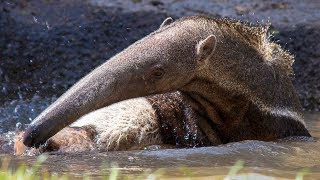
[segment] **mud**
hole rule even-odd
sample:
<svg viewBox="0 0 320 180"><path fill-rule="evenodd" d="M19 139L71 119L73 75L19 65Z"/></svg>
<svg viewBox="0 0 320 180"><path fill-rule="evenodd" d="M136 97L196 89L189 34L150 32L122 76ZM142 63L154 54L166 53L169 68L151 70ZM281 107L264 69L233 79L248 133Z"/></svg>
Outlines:
<svg viewBox="0 0 320 180"><path fill-rule="evenodd" d="M0 50L0 55L1 59L0 64L1 102L14 98L28 98L36 93L40 96L46 96L59 95L92 69L126 47L147 34L157 28L162 21L167 16L154 13L141 12L129 13L118 13L117 9L95 7L84 3L70 1L66 2L28 1L25 5L11 1L1 3L0 7L1 11L0 18Z"/></svg>

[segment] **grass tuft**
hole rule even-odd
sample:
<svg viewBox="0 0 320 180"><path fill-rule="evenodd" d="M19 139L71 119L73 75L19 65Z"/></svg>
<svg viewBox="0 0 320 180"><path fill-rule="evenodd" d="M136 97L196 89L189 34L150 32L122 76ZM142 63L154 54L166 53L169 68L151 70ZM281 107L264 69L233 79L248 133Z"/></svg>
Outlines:
<svg viewBox="0 0 320 180"><path fill-rule="evenodd" d="M15 180L38 180L42 179L51 180L64 180L73 179L71 175L60 175L55 173L51 173L46 170L42 164L48 159L48 155L44 154L39 156L32 167L30 167L25 164L19 165L16 169L10 168L10 157L4 157L1 161L0 180L8 180L6 179ZM101 167L101 174L100 179L110 180L125 179L160 179L166 177L166 170L162 168L154 171L148 170L144 172L139 175L127 175L121 174L120 169L117 164L113 163L109 169L104 162ZM226 176L216 176L213 174L212 178L215 177L219 179L229 180L234 179L249 179L253 177L258 178L261 176L258 174L251 176L254 174L241 174L240 172L244 167L244 161L238 160L230 169ZM181 176L185 179L191 179L196 176L191 169L187 167L181 167L177 170L182 174ZM311 173L310 169L305 168L297 172L295 180L303 180L304 176L305 176ZM89 180L93 178L88 175L84 175L83 180ZM261 177L265 177L263 174Z"/></svg>

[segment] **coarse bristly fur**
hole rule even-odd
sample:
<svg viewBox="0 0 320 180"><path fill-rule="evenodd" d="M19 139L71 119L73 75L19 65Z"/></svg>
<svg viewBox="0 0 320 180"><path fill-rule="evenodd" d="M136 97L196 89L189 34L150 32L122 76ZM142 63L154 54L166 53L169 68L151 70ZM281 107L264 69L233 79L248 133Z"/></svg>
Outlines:
<svg viewBox="0 0 320 180"><path fill-rule="evenodd" d="M267 24L262 26L252 26L244 22L234 20L230 19L221 19L219 20L214 20L220 25L218 26L224 27L229 30L230 33L235 33L230 36L235 37L241 38L248 43L248 45L258 50L264 58L264 60L282 68L288 75L292 75L293 71L292 66L294 62L294 57L289 52L282 49L280 45L270 41L268 34L268 31L271 24Z"/></svg>
<svg viewBox="0 0 320 180"><path fill-rule="evenodd" d="M169 18L163 23L159 29L134 44L110 60L112 63L99 67L72 88L48 110L44 114L39 116L39 124L51 121L51 117L64 119L66 117L72 118L72 122L79 117L80 110L88 111L88 106L95 106L102 103L103 97L96 97L96 91L104 88L117 90L107 96L113 104L117 98L122 100L126 97L135 98L117 103L92 112L78 120L71 126L88 130L90 135L94 134L93 142L98 150L127 150L133 147L162 143L175 145L179 147L189 147L206 146L251 139L268 141L291 136L310 136L303 119L300 103L291 81L292 67L295 58L277 44L269 40L267 34L268 26L253 26L229 19L215 19L204 16L193 16L180 19L174 22ZM164 78L153 77L159 75L159 62L168 64ZM119 79L116 84L119 89L115 89L112 84L105 76ZM68 102L75 98L82 106L74 106ZM139 91L146 91L149 96L137 98ZM63 108L75 107L74 112L71 108L68 114L63 114ZM129 81L120 81L131 72ZM105 74L113 71L117 68L116 74ZM128 82L132 83L136 86L127 86ZM144 76L139 80L140 75L135 73L140 73ZM87 150L93 146L89 143Z"/></svg>
<svg viewBox="0 0 320 180"><path fill-rule="evenodd" d="M98 110L88 114L81 118L70 126L73 127L84 127L88 126L94 129L97 134L94 140L96 145L98 149L103 151L112 150L134 149L135 146L144 145L160 144L161 142L160 130L158 122L156 118L155 110L153 109L151 104L147 100L146 98L136 98L134 99L126 100Z"/></svg>

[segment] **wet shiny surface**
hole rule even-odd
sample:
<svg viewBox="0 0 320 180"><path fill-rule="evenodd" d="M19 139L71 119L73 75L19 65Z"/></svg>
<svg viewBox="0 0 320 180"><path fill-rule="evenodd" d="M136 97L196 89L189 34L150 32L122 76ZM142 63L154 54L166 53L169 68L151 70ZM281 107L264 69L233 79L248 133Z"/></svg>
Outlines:
<svg viewBox="0 0 320 180"><path fill-rule="evenodd" d="M294 178L299 171L303 168L307 168L312 172L305 178L316 179L320 178L320 142L316 140L320 138L320 113L307 113L305 116L308 128L315 140L310 139L283 140L276 142L246 141L227 144L215 147L210 147L187 149L157 149L157 146L150 147L152 150L113 152L78 154L53 154L49 155L48 159L44 164L50 171L60 173L68 173L76 176L80 176L85 173L94 176L99 176L103 173L100 171L109 172L111 164L116 164L123 174L128 174L134 176L142 173L148 171L152 172L161 169L162 177L180 177L185 175L185 168L182 172L181 168L184 167L194 176L199 177L226 175L233 164L238 160L242 160L245 162L244 167L240 172L247 173L256 176L250 173L258 173L260 178L261 175L288 178ZM17 157L11 156L13 166L19 163L24 162L32 165L36 158L25 156Z"/></svg>

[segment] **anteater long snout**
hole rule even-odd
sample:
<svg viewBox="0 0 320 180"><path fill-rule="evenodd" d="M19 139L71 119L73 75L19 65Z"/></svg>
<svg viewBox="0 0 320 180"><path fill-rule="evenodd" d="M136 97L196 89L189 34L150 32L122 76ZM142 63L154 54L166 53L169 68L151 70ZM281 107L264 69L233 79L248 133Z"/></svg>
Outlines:
<svg viewBox="0 0 320 180"><path fill-rule="evenodd" d="M121 55L118 56L101 65L82 79L72 87L64 94L37 117L26 130L23 139L23 143L27 146L38 146L44 143L49 138L82 116L90 112L111 104L127 99L139 96L143 96L146 92L144 92L144 84L142 79L139 79L140 76L135 75L136 71L129 68L135 68L125 63L127 62L121 60Z"/></svg>

